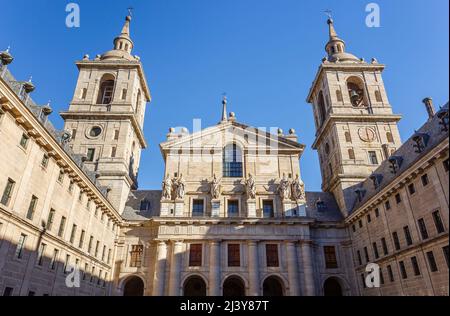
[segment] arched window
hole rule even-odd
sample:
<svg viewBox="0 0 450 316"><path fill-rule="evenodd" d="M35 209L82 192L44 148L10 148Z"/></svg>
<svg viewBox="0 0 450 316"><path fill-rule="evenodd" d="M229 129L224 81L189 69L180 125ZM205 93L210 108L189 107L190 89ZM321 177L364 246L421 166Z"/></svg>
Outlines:
<svg viewBox="0 0 450 316"><path fill-rule="evenodd" d="M97 103L98 104L109 104L112 102L113 98L114 89L115 83L115 78L111 74L107 74L102 77L102 78L100 82L100 86L98 94Z"/></svg>
<svg viewBox="0 0 450 316"><path fill-rule="evenodd" d="M391 132L387 132L386 135L387 141L391 143L395 143L394 142L393 136Z"/></svg>
<svg viewBox="0 0 450 316"><path fill-rule="evenodd" d="M354 107L365 107L366 105L364 91L364 85L361 79L356 77L352 77L347 80L347 86L349 95L351 102Z"/></svg>
<svg viewBox="0 0 450 316"><path fill-rule="evenodd" d="M321 90L318 96L318 109L320 125L321 125L324 123L326 115L325 100L322 92Z"/></svg>
<svg viewBox="0 0 450 316"><path fill-rule="evenodd" d="M235 144L230 144L225 147L223 153L223 176L228 178L233 177L242 177L243 175L242 152L242 150Z"/></svg>
<svg viewBox="0 0 450 316"><path fill-rule="evenodd" d="M336 97L338 102L342 102L343 100L342 92L340 90L336 90Z"/></svg>
<svg viewBox="0 0 450 316"><path fill-rule="evenodd" d="M141 92L139 89L138 92L136 101L136 105L135 109L136 113L139 113L140 108L141 104Z"/></svg>
<svg viewBox="0 0 450 316"><path fill-rule="evenodd" d="M375 97L377 102L383 102L381 94L379 90L376 90L375 93Z"/></svg>

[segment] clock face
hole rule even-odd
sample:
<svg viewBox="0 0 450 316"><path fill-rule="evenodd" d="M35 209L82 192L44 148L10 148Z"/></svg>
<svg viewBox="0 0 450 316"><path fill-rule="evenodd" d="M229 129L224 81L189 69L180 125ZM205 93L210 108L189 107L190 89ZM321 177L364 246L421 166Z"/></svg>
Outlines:
<svg viewBox="0 0 450 316"><path fill-rule="evenodd" d="M358 132L360 139L365 142L372 142L376 139L376 135L374 130L372 128L368 127L362 127L364 128L360 128Z"/></svg>

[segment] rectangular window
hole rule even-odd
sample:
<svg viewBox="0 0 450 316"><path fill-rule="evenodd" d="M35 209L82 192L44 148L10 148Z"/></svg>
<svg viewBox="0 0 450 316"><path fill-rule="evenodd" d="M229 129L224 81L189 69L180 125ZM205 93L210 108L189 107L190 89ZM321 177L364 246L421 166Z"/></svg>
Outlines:
<svg viewBox="0 0 450 316"><path fill-rule="evenodd" d="M365 280L365 276L363 272L360 276L361 276L361 278L362 284L364 289L368 287L367 286Z"/></svg>
<svg viewBox="0 0 450 316"><path fill-rule="evenodd" d="M425 222L423 218L422 218L418 220L418 224L422 239L425 240L429 238L429 236Z"/></svg>
<svg viewBox="0 0 450 316"><path fill-rule="evenodd" d="M363 226L363 224L361 220L358 221L359 227L360 228L364 227Z"/></svg>
<svg viewBox="0 0 450 316"><path fill-rule="evenodd" d="M88 274L89 264L87 263L85 263L84 268L83 275L82 279L85 280L86 280Z"/></svg>
<svg viewBox="0 0 450 316"><path fill-rule="evenodd" d="M27 148L29 141L29 136L25 134L22 134L22 136L20 142L20 146L25 149Z"/></svg>
<svg viewBox="0 0 450 316"><path fill-rule="evenodd" d="M240 265L240 245L238 244L228 244L228 266L231 267L239 267Z"/></svg>
<svg viewBox="0 0 450 316"><path fill-rule="evenodd" d="M354 223L352 226L352 230L355 234L356 230L356 227Z"/></svg>
<svg viewBox="0 0 450 316"><path fill-rule="evenodd" d="M386 283L385 282L382 268L380 267L379 273L380 275L380 282L382 285Z"/></svg>
<svg viewBox="0 0 450 316"><path fill-rule="evenodd" d="M372 245L375 259L378 259L379 258L379 254L377 245L376 241L375 243L374 241Z"/></svg>
<svg viewBox="0 0 450 316"><path fill-rule="evenodd" d="M2 196L1 203L6 206L8 206L11 199L13 190L15 185L15 181L11 180L13 179L8 178L8 180Z"/></svg>
<svg viewBox="0 0 450 316"><path fill-rule="evenodd" d="M55 213L56 211L53 209L51 209L48 215L46 227L47 230L51 230L53 224Z"/></svg>
<svg viewBox="0 0 450 316"><path fill-rule="evenodd" d="M385 207L387 211L388 210L391 208L390 202L388 199L385 203Z"/></svg>
<svg viewBox="0 0 450 316"><path fill-rule="evenodd" d="M30 202L27 213L26 218L30 220L32 220L34 216L35 211L38 199L37 197L33 195Z"/></svg>
<svg viewBox="0 0 450 316"><path fill-rule="evenodd" d="M66 218L63 216L61 219L60 225L58 231L58 236L61 237L63 236L65 228Z"/></svg>
<svg viewBox="0 0 450 316"><path fill-rule="evenodd" d="M21 259L23 255L24 246L26 241L27 235L23 234L21 234L21 235L18 242L15 253L15 257L19 259Z"/></svg>
<svg viewBox="0 0 450 316"><path fill-rule="evenodd" d="M101 260L104 261L106 253L106 245L104 245L102 251L102 253Z"/></svg>
<svg viewBox="0 0 450 316"><path fill-rule="evenodd" d="M279 267L279 260L278 245L276 244L266 244L266 263L267 267Z"/></svg>
<svg viewBox="0 0 450 316"><path fill-rule="evenodd" d="M77 227L77 225L73 224L72 228L69 242L72 244L73 244L73 241L74 243Z"/></svg>
<svg viewBox="0 0 450 316"><path fill-rule="evenodd" d="M358 264L361 265L362 265L362 261L361 252L358 250L357 252Z"/></svg>
<svg viewBox="0 0 450 316"><path fill-rule="evenodd" d="M41 162L41 166L44 168L47 168L49 160L49 156L46 154L44 154Z"/></svg>
<svg viewBox="0 0 450 316"><path fill-rule="evenodd" d="M263 203L263 217L266 218L273 218L274 216L274 205L273 200L264 200Z"/></svg>
<svg viewBox="0 0 450 316"><path fill-rule="evenodd" d="M100 244L100 241L97 240L96 243L94 255L96 258L98 255L99 248Z"/></svg>
<svg viewBox="0 0 450 316"><path fill-rule="evenodd" d="M190 245L189 254L189 266L192 267L198 267L202 266L202 244L192 244Z"/></svg>
<svg viewBox="0 0 450 316"><path fill-rule="evenodd" d="M90 236L89 242L88 245L88 253L91 254L93 241L93 236Z"/></svg>
<svg viewBox="0 0 450 316"><path fill-rule="evenodd" d="M380 215L379 209L377 207L375 210L375 215L377 219Z"/></svg>
<svg viewBox="0 0 450 316"><path fill-rule="evenodd" d="M95 154L95 149L93 148L88 148L87 152L87 156L86 161L91 162L95 161L94 160Z"/></svg>
<svg viewBox="0 0 450 316"><path fill-rule="evenodd" d="M127 89L122 89L122 95L121 99L124 100L126 100L127 96Z"/></svg>
<svg viewBox="0 0 450 316"><path fill-rule="evenodd" d="M403 227L405 237L407 245L412 245L413 241L412 240L411 234L408 226L404 226L406 227Z"/></svg>
<svg viewBox="0 0 450 316"><path fill-rule="evenodd" d="M408 185L408 190L410 194L411 195L412 195L416 192L415 187L413 183L412 183Z"/></svg>
<svg viewBox="0 0 450 316"><path fill-rule="evenodd" d="M111 249L109 249L108 252L107 259L107 263L110 264L111 254Z"/></svg>
<svg viewBox="0 0 450 316"><path fill-rule="evenodd" d="M41 243L38 250L37 263L38 266L42 266L43 262L43 259L45 254L46 244L42 243Z"/></svg>
<svg viewBox="0 0 450 316"><path fill-rule="evenodd" d="M438 270L437 264L433 253L434 252L430 251L426 253L427 257L431 272L437 272Z"/></svg>
<svg viewBox="0 0 450 316"><path fill-rule="evenodd" d="M111 158L115 158L116 156L117 151L117 147L113 146L111 150Z"/></svg>
<svg viewBox="0 0 450 316"><path fill-rule="evenodd" d="M395 281L392 268L391 265L388 265L387 268L390 281L390 282L394 282Z"/></svg>
<svg viewBox="0 0 450 316"><path fill-rule="evenodd" d="M81 250L83 247L85 235L85 230L82 230L80 235L79 244L78 246Z"/></svg>
<svg viewBox="0 0 450 316"><path fill-rule="evenodd" d="M438 233L443 233L445 230L444 225L441 218L439 211L436 211L432 213L434 222Z"/></svg>
<svg viewBox="0 0 450 316"><path fill-rule="evenodd" d="M53 255L50 263L49 267L51 270L55 270L58 258L59 252L59 250L58 249L54 249Z"/></svg>
<svg viewBox="0 0 450 316"><path fill-rule="evenodd" d="M392 237L393 235L394 245L396 250L400 250L400 248L401 248L399 239L398 234L397 232L393 232Z"/></svg>
<svg viewBox="0 0 450 316"><path fill-rule="evenodd" d="M369 156L369 163L373 165L378 165L378 161L376 152L374 151L370 151L368 152Z"/></svg>
<svg viewBox="0 0 450 316"><path fill-rule="evenodd" d="M81 95L81 99L84 100L86 99L87 93L87 88L82 88Z"/></svg>
<svg viewBox="0 0 450 316"><path fill-rule="evenodd" d="M74 182L72 181L70 181L68 189L68 190L71 194L73 191L74 186Z"/></svg>
<svg viewBox="0 0 450 316"><path fill-rule="evenodd" d="M324 248L325 264L327 269L334 269L338 268L336 252L336 250L334 246L324 246Z"/></svg>
<svg viewBox="0 0 450 316"><path fill-rule="evenodd" d="M115 130L114 133L114 140L119 140L119 130Z"/></svg>
<svg viewBox="0 0 450 316"><path fill-rule="evenodd" d="M90 282L93 283L95 276L95 269L94 265L91 269Z"/></svg>
<svg viewBox="0 0 450 316"><path fill-rule="evenodd" d="M421 274L418 262L417 257L415 257L415 256L411 258L411 262L413 267L414 274L415 276L419 276Z"/></svg>
<svg viewBox="0 0 450 316"><path fill-rule="evenodd" d="M425 174L421 176L421 179L423 186L427 186L429 182L428 176L429 175Z"/></svg>
<svg viewBox="0 0 450 316"><path fill-rule="evenodd" d="M192 216L195 217L203 217L204 215L204 200L196 199L197 200L193 200L192 211Z"/></svg>
<svg viewBox="0 0 450 316"><path fill-rule="evenodd" d="M236 200L229 200L228 203L228 217L238 217L239 215L239 202Z"/></svg>
<svg viewBox="0 0 450 316"><path fill-rule="evenodd" d="M370 223L371 221L371 216L369 213L367 216L367 222Z"/></svg>
<svg viewBox="0 0 450 316"><path fill-rule="evenodd" d="M226 147L223 154L223 176L226 178L238 177L242 177L243 173L242 154L240 150L236 144L234 144Z"/></svg>
<svg viewBox="0 0 450 316"><path fill-rule="evenodd" d="M97 285L100 285L101 284L102 276L102 272L104 271L100 270L99 271L99 275L97 281Z"/></svg>
<svg viewBox="0 0 450 316"><path fill-rule="evenodd" d="M448 268L449 266L449 246L445 246L441 249L443 250L443 254L445 258L447 266Z"/></svg>
<svg viewBox="0 0 450 316"><path fill-rule="evenodd" d="M63 271L65 274L69 272L70 256L71 255L67 254L66 257L64 265L64 267Z"/></svg>
<svg viewBox="0 0 450 316"><path fill-rule="evenodd" d="M389 253L387 245L386 240L385 238L382 238L381 241L384 255L388 255Z"/></svg>
<svg viewBox="0 0 450 316"><path fill-rule="evenodd" d="M106 281L108 278L108 274L106 271L105 274L103 282L102 287L106 287Z"/></svg>
<svg viewBox="0 0 450 316"><path fill-rule="evenodd" d="M75 140L77 132L77 130L76 129L72 129L72 133L71 138L73 140Z"/></svg>
<svg viewBox="0 0 450 316"><path fill-rule="evenodd" d="M143 249L143 245L132 245L131 249L130 258L130 267L141 267L142 261Z"/></svg>
<svg viewBox="0 0 450 316"><path fill-rule="evenodd" d="M450 167L450 164L449 159L445 159L447 160L443 161L443 165L445 172L448 172Z"/></svg>
<svg viewBox="0 0 450 316"><path fill-rule="evenodd" d="M12 296L13 294L13 288L11 287L5 287L5 289L3 293L3 296Z"/></svg>
<svg viewBox="0 0 450 316"><path fill-rule="evenodd" d="M397 204L401 203L402 200L400 194L396 194L395 197L396 202Z"/></svg>
<svg viewBox="0 0 450 316"><path fill-rule="evenodd" d="M364 247L364 253L366 262L370 262L370 259L367 247Z"/></svg>
<svg viewBox="0 0 450 316"><path fill-rule="evenodd" d="M403 261L400 261L399 264L401 275L403 279L407 279L407 273L405 265Z"/></svg>

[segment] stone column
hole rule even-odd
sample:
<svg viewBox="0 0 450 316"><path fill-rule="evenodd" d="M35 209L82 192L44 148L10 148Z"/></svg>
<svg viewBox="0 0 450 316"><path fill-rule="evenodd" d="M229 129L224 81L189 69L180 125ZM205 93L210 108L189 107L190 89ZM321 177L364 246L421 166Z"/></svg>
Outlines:
<svg viewBox="0 0 450 316"><path fill-rule="evenodd" d="M248 255L249 261L248 259L249 281L249 291L248 296L259 296L260 294L259 268L258 245L258 241L248 241Z"/></svg>
<svg viewBox="0 0 450 316"><path fill-rule="evenodd" d="M303 291L305 296L315 296L315 288L314 271L312 262L311 245L311 241L303 241L301 244L301 248L302 260L304 276L304 287Z"/></svg>
<svg viewBox="0 0 450 316"><path fill-rule="evenodd" d="M209 296L221 296L220 288L221 280L221 267L220 244L220 240L214 240L210 242L209 263Z"/></svg>
<svg viewBox="0 0 450 316"><path fill-rule="evenodd" d="M297 258L296 243L289 240L286 244L287 256L287 260L288 274L289 282L290 296L300 296L299 280L298 265Z"/></svg>
<svg viewBox="0 0 450 316"><path fill-rule="evenodd" d="M173 245L173 251L171 264L170 269L169 293L169 296L180 296L181 278L181 274L182 254L183 242L179 241L175 241Z"/></svg>
<svg viewBox="0 0 450 316"><path fill-rule="evenodd" d="M157 260L155 264L156 266L155 270L155 274L153 290L153 296L163 296L165 287L165 275L167 256L167 246L165 241L159 241L157 249Z"/></svg>

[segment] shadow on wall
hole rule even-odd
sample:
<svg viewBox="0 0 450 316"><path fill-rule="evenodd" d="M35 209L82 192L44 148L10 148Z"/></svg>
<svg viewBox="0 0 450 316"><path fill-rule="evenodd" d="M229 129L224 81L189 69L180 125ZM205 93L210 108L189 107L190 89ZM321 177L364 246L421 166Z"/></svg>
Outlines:
<svg viewBox="0 0 450 316"><path fill-rule="evenodd" d="M111 285L111 281L106 281L105 278L111 278L110 267L94 257L87 261L77 257L71 253L70 254L62 248L56 248L45 241L47 240L37 242L34 248L20 246L0 238L0 296L105 296L109 294ZM46 244L44 253L46 255L40 255L43 244ZM74 265L78 258L78 267L74 272ZM68 246L64 249L69 249L72 247Z"/></svg>

